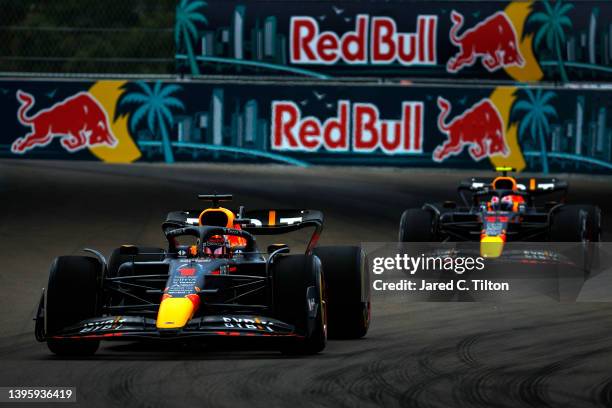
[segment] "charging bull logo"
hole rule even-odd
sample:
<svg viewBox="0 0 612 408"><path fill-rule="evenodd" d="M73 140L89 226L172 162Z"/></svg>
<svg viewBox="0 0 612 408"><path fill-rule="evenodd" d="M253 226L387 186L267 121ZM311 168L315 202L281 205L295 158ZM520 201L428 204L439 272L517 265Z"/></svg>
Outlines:
<svg viewBox="0 0 612 408"><path fill-rule="evenodd" d="M27 112L31 109L35 102L35 98L26 92L18 91L17 98L21 104L17 114L18 120L22 125L31 127L31 131L26 136L19 138L12 143L11 152L18 154L22 154L35 147L48 145L56 137L60 137L62 146L69 152L74 152L90 146L105 145L112 147L117 146L117 140L110 129L107 114L103 107L88 92L80 92L58 103L47 109L42 110L31 116L27 116Z"/></svg>
<svg viewBox="0 0 612 408"><path fill-rule="evenodd" d="M523 67L524 59L519 51L516 32L511 22L503 11L497 12L472 28L467 30L460 36L456 35L463 25L464 16L453 10L451 16L453 25L450 31L450 41L461 49L447 64L447 70L454 74L464 67L474 65L478 57L482 57L482 63L488 71L492 72L502 67L515 66Z"/></svg>
<svg viewBox="0 0 612 408"><path fill-rule="evenodd" d="M485 157L501 155L505 157L510 153L505 141L503 121L497 109L489 99L483 99L460 115L456 117L449 123L445 123L452 105L445 99L439 96L437 103L441 111L438 117L438 129L447 135L448 140L434 150L433 161L440 162L451 156L460 154L465 146L469 146L468 152L473 159L478 161Z"/></svg>

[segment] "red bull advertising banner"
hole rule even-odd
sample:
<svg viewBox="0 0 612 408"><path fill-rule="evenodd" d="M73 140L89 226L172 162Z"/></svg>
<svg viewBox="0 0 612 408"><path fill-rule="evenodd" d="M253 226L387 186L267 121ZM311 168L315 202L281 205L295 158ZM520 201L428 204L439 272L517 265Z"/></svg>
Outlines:
<svg viewBox="0 0 612 408"><path fill-rule="evenodd" d="M111 80L89 81L24 80L18 81L0 80L0 102L3 131L0 137L0 156L20 159L37 158L101 160L107 162L162 161L282 163L301 166L317 164L481 168L510 165L520 171L612 173L612 87L587 87L451 86L386 84L340 85L310 84L282 85L181 81L133 81Z"/></svg>
<svg viewBox="0 0 612 408"><path fill-rule="evenodd" d="M271 1L211 0L207 2L184 0L178 5L175 30L177 70L185 74L224 75L295 75L325 79L340 77L487 79L525 82L542 81L612 81L612 2L601 0L436 1L412 0L360 1Z"/></svg>
<svg viewBox="0 0 612 408"><path fill-rule="evenodd" d="M54 104L47 108L39 110L36 114L30 115L28 113L35 103L35 97L27 92L18 90L16 96L20 104L17 114L17 119L22 126L29 128L28 132L22 137L15 139L11 145L11 152L17 154L24 154L35 148L49 145L55 137L59 136L61 145L67 152L72 153L85 148L104 145L114 148L118 143L110 129L110 123L105 109L89 92L80 92Z"/></svg>

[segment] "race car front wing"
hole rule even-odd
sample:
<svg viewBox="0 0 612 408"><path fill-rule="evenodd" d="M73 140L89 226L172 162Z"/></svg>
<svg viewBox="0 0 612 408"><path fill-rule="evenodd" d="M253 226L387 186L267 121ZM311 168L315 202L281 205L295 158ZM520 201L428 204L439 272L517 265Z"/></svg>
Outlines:
<svg viewBox="0 0 612 408"><path fill-rule="evenodd" d="M43 341L49 338L60 339L128 340L133 339L185 339L203 337L242 336L259 337L301 337L295 331L294 327L278 320L259 316L243 315L220 315L216 316L205 316L193 318L186 326L180 329L160 329L156 327L156 319L134 316L110 316L88 319L39 339Z"/></svg>

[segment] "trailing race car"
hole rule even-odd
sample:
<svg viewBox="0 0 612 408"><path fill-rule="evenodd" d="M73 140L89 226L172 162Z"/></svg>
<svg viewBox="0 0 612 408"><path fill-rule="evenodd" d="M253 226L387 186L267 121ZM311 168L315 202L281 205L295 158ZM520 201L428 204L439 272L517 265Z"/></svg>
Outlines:
<svg viewBox="0 0 612 408"><path fill-rule="evenodd" d="M337 338L361 338L367 333L370 320L370 295L363 251L358 247L315 247L324 225L322 213L314 210L265 210L245 211L243 207L236 213L218 204L232 199L232 195L200 195L199 198L212 201L211 207L201 210L171 212L162 226L169 245L167 249L125 245L113 251L108 263L98 251L85 249L94 256L60 256L52 263L48 285L41 298L37 315L35 333L38 341L46 341L50 351L60 355L86 355L95 353L101 340L157 339L162 340L227 339L275 340L282 352L301 354L316 353L324 349L328 335ZM255 236L287 233L307 227L315 228L304 254L290 255L286 244L271 244L265 253L258 250Z"/></svg>
<svg viewBox="0 0 612 408"><path fill-rule="evenodd" d="M472 178L461 183L457 189L462 201L462 205L450 200L441 204L427 203L420 208L408 209L402 214L399 230L399 242L410 242L481 241L481 251L492 257L500 255L505 242L517 241L538 242L599 242L601 232L601 210L595 205L569 205L564 203L568 188L568 183L554 178L534 178L518 179L507 175L511 168L497 168L503 174L492 179L482 178ZM559 196L556 201L540 202L540 196L553 195Z"/></svg>

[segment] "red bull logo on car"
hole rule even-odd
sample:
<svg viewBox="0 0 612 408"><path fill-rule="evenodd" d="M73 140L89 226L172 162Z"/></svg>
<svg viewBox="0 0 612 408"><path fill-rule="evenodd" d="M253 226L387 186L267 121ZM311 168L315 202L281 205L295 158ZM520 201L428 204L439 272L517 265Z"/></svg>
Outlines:
<svg viewBox="0 0 612 408"><path fill-rule="evenodd" d="M111 129L106 111L94 97L89 92L80 92L61 101L46 109L41 110L30 117L28 113L35 103L35 97L18 89L16 97L21 104L17 112L17 117L20 124L30 128L29 133L16 139L11 146L11 152L18 154L23 154L32 149L49 145L55 138L59 138L61 146L69 152L75 152L88 147L103 145L114 148L118 142Z"/></svg>
<svg viewBox="0 0 612 408"><path fill-rule="evenodd" d="M517 35L512 23L505 12L499 11L473 27L464 31L462 35L457 35L464 22L463 15L453 10L451 14L453 25L449 34L451 43L460 48L459 52L447 62L447 72L455 73L466 67L473 66L480 57L483 66L490 72L506 67L517 66L521 68L524 64L524 59L519 49L519 44L517 40Z"/></svg>
<svg viewBox="0 0 612 408"><path fill-rule="evenodd" d="M438 120L438 129L449 138L434 150L432 158L437 162L441 162L452 156L460 155L466 146L473 160L478 161L486 157L499 156L507 157L510 152L505 140L503 120L499 112L490 99L484 98L458 116L447 122L447 117L452 107L449 101L439 96L437 102L440 109Z"/></svg>

